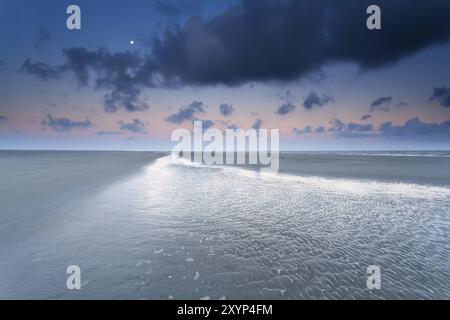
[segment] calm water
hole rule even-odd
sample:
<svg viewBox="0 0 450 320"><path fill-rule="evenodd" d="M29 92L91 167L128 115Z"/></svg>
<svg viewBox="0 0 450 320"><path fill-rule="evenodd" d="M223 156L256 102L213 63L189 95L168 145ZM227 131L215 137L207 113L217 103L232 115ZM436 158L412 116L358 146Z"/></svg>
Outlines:
<svg viewBox="0 0 450 320"><path fill-rule="evenodd" d="M89 298L262 299L445 298L450 299L450 152L318 153L282 153L280 174L261 178L254 171L233 167L210 167L179 161L173 162L166 155L158 153L105 152L22 152L0 151L0 298L44 298L67 299ZM80 265L83 289L77 291L66 290L67 265ZM368 265L379 265L382 272L381 289L370 291L366 286Z"/></svg>

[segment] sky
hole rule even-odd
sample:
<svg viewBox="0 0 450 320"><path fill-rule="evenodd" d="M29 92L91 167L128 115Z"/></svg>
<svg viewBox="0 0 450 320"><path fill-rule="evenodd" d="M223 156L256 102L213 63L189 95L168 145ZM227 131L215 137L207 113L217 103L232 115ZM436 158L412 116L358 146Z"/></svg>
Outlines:
<svg viewBox="0 0 450 320"><path fill-rule="evenodd" d="M283 150L450 150L450 2L446 0L414 1L400 0L366 1L338 0L129 0L71 0L0 0L0 149L170 150L174 143L170 141L171 132L178 128L192 129L192 120L203 120L205 126L216 128L259 128L280 130L280 145ZM67 6L77 4L81 10L81 30L69 30L66 26ZM381 30L368 30L366 7L376 3L381 9Z"/></svg>

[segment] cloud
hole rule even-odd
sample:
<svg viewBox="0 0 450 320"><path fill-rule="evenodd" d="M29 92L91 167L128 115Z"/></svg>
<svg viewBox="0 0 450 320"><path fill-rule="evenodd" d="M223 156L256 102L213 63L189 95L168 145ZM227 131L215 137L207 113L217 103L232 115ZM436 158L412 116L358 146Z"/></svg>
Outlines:
<svg viewBox="0 0 450 320"><path fill-rule="evenodd" d="M373 101L370 106L369 111L372 112L378 111L389 112L391 109L391 104L393 101L393 97L391 96L387 96L385 97L380 97ZM408 106L409 104L406 102L401 101L394 105L395 108L399 108ZM361 119L364 120L366 119Z"/></svg>
<svg viewBox="0 0 450 320"><path fill-rule="evenodd" d="M283 104L275 111L276 114L281 115L285 115L290 113L296 110L296 106L290 102L287 102Z"/></svg>
<svg viewBox="0 0 450 320"><path fill-rule="evenodd" d="M366 132L373 131L373 125L371 124L362 124L352 123L352 122L347 124L347 128L351 131L361 131Z"/></svg>
<svg viewBox="0 0 450 320"><path fill-rule="evenodd" d="M328 130L331 134L337 137L353 138L354 137L370 137L374 136L374 128L372 124L360 124L351 122L346 124L339 119L335 118L330 121L331 126Z"/></svg>
<svg viewBox="0 0 450 320"><path fill-rule="evenodd" d="M6 116L0 116L0 124L5 123L9 120L8 119Z"/></svg>
<svg viewBox="0 0 450 320"><path fill-rule="evenodd" d="M386 122L381 124L379 130L382 135L388 137L407 137L421 135L435 136L439 136L447 140L450 135L450 120L445 122L437 123L425 123L421 121L418 117L414 117L416 118L409 119L404 125L396 126L391 123L393 122Z"/></svg>
<svg viewBox="0 0 450 320"><path fill-rule="evenodd" d="M261 119L257 119L253 124L251 127L252 128L256 130L259 130L260 129L262 125L262 121Z"/></svg>
<svg viewBox="0 0 450 320"><path fill-rule="evenodd" d="M44 125L49 127L56 131L61 132L68 132L76 128L81 128L83 129L92 127L92 124L89 119L85 118L87 119L83 121L78 121L72 120L68 118L55 118L49 114L47 114L46 118L43 119L41 123Z"/></svg>
<svg viewBox="0 0 450 320"><path fill-rule="evenodd" d="M450 120L439 123L425 123L417 117L410 119L403 125L396 126L389 122L382 123L377 132L371 124L362 125L364 124L350 123L346 124L338 119L334 119L330 122L332 126L328 131L338 137L405 137L407 138L413 136L429 136L435 138L447 139L450 134Z"/></svg>
<svg viewBox="0 0 450 320"><path fill-rule="evenodd" d="M155 0L154 3L154 5L157 11L163 15L172 17L176 16L180 13L180 9L176 7L176 6L169 3L168 4L166 0L165 2L159 0Z"/></svg>
<svg viewBox="0 0 450 320"><path fill-rule="evenodd" d="M112 112L123 106L128 111L148 110L148 106L139 102L142 88L215 85L222 84L232 86L251 82L286 81L298 79L321 71L322 67L331 63L353 63L364 71L388 66L431 46L447 42L450 38L450 26L448 19L450 12L450 2L446 0L421 1L406 7L402 1L378 0L377 4L383 8L383 32L372 32L365 27L366 9L371 2L367 0L339 2L334 0L311 1L307 0L241 0L238 4L211 18L205 19L197 15L187 19L183 26L168 29L153 38L150 52L140 55L135 52L112 53L103 48L93 51L83 48L63 49L65 63L54 67L29 60L24 63L23 70L45 80L56 79L64 72L74 73L80 85L87 85L90 74L95 74L94 86L99 89L107 89L111 91L105 98L105 110ZM305 106L321 106L314 102Z"/></svg>
<svg viewBox="0 0 450 320"><path fill-rule="evenodd" d="M109 113L113 113L117 111L120 106L123 106L126 110L132 112L149 110L148 104L144 103L139 103L139 96L142 90L132 87L127 89L124 88L119 90L113 90L112 93L108 94L104 97L104 110Z"/></svg>
<svg viewBox="0 0 450 320"><path fill-rule="evenodd" d="M334 101L333 97L327 95L323 95L319 96L315 91L311 91L306 98L303 103L304 108L307 110L311 110L316 107L321 107L329 103Z"/></svg>
<svg viewBox="0 0 450 320"><path fill-rule="evenodd" d="M283 101L284 103L289 105L294 104L294 101L298 101L297 97L296 97L292 94L291 90L287 89L285 92L276 94L276 98L277 98ZM296 109L296 106L295 107Z"/></svg>
<svg viewBox="0 0 450 320"><path fill-rule="evenodd" d="M313 132L320 133L324 133L326 131L331 135L337 138L397 138L426 137L438 140L447 140L450 135L450 120L438 123L427 123L423 122L417 117L407 120L404 125L393 125L392 122L386 122L381 124L377 131L372 124L362 124L350 122L346 123L337 118L330 120L330 126L327 130L321 126L314 128L310 126L306 126L304 129L294 128L292 133L296 135L302 135L309 134Z"/></svg>
<svg viewBox="0 0 450 320"><path fill-rule="evenodd" d="M185 14L193 11L198 8L200 1L198 0L173 0L175 1L167 0L154 0L154 7L161 15L169 17L176 17L181 14Z"/></svg>
<svg viewBox="0 0 450 320"><path fill-rule="evenodd" d="M90 71L96 72L97 76L95 81L95 85L100 88L117 87L130 87L130 85L135 84L135 71L143 62L142 58L136 53L128 51L116 53L111 53L107 48L100 48L95 51L91 51L82 47L75 47L68 49L63 49L63 54L65 59L65 63L59 67L63 71L72 71L80 85L87 85L90 77Z"/></svg>
<svg viewBox="0 0 450 320"><path fill-rule="evenodd" d="M101 136L108 135L119 135L122 133L119 131L97 131L96 134Z"/></svg>
<svg viewBox="0 0 450 320"><path fill-rule="evenodd" d="M450 107L450 87L446 87L442 86L444 87L434 87L432 96L430 97L430 101L437 101L441 106L446 107Z"/></svg>
<svg viewBox="0 0 450 320"><path fill-rule="evenodd" d="M205 130L211 128L213 125L214 127L214 121L210 120L202 120L202 128Z"/></svg>
<svg viewBox="0 0 450 320"><path fill-rule="evenodd" d="M292 94L290 90L286 90L285 92L281 94L277 94L276 97L280 99L280 100L289 101L293 99L295 99L295 98Z"/></svg>
<svg viewBox="0 0 450 320"><path fill-rule="evenodd" d="M232 105L224 103L219 106L220 112L223 116L229 116L235 111Z"/></svg>
<svg viewBox="0 0 450 320"><path fill-rule="evenodd" d="M370 137L375 136L374 128L372 124L360 124L351 122L349 123L345 123L337 118L335 118L330 121L331 126L327 129L323 126L319 126L315 128L311 126L307 126L303 129L299 128L294 128L291 132L295 135L305 135L310 134L314 132L320 134L327 132L332 135L336 137L352 138L357 137Z"/></svg>
<svg viewBox="0 0 450 320"><path fill-rule="evenodd" d="M324 133L326 130L326 128L322 126L318 126L320 127L316 127L314 131L317 133Z"/></svg>
<svg viewBox="0 0 450 320"><path fill-rule="evenodd" d="M330 132L335 132L344 130L346 125L344 122L337 118L333 118L335 119L330 120L331 127L327 130Z"/></svg>
<svg viewBox="0 0 450 320"><path fill-rule="evenodd" d="M229 120L223 121L225 120L219 120L221 124L226 128L224 129L229 129L236 130L240 128L235 124L231 123L231 121Z"/></svg>
<svg viewBox="0 0 450 320"><path fill-rule="evenodd" d="M24 72L37 77L45 81L54 80L59 79L61 74L59 68L57 67L53 67L41 62L33 62L29 59L27 59L22 65L20 69L21 72Z"/></svg>
<svg viewBox="0 0 450 320"><path fill-rule="evenodd" d="M142 90L143 84L138 81L136 72L143 62L142 58L136 53L128 51L120 53L111 53L105 48L101 48L96 51L90 51L79 46L78 48L64 49L63 53L66 60L64 64L58 68L64 72L72 72L75 76L80 86L87 86L91 71L96 75L95 84L95 89L108 89L112 91L104 97L104 108L106 112L116 112L120 106L131 112L148 110L149 106L145 103L140 102L139 98Z"/></svg>
<svg viewBox="0 0 450 320"><path fill-rule="evenodd" d="M364 121L369 119L372 118L372 115L368 114L364 115L360 118L360 119Z"/></svg>
<svg viewBox="0 0 450 320"><path fill-rule="evenodd" d="M344 4L331 0L316 1L302 0L243 0L240 4L231 8L209 20L204 20L196 15L187 21L184 27L168 31L163 38L154 40L153 61L159 71L168 78L178 79L183 83L202 85L209 84L220 84L233 85L255 81L280 80L292 80L316 71L329 62L352 62L365 70L379 68L396 62L434 44L446 41L450 38L450 27L447 22L450 11L450 3L445 0L424 1L405 8L404 3L400 1L378 0L377 4L383 8L383 32L372 32L365 28L366 10L371 1L350 1ZM264 20L260 17L271 17Z"/></svg>
<svg viewBox="0 0 450 320"><path fill-rule="evenodd" d="M295 128L293 128L292 133L295 135L300 135L309 134L313 132L313 127L309 126L308 126L303 129Z"/></svg>
<svg viewBox="0 0 450 320"><path fill-rule="evenodd" d="M390 111L390 105L388 105L392 102L393 98L394 97L389 96L387 97L380 97L373 101L370 106L370 112L372 112L377 111L377 110L386 112Z"/></svg>
<svg viewBox="0 0 450 320"><path fill-rule="evenodd" d="M72 73L80 86L88 86L90 78L93 74L94 78L93 85L95 89L106 89L111 91L104 96L104 108L106 112L116 112L120 106L131 112L148 110L149 106L145 103L140 102L139 98L143 87L150 85L151 79L140 79L139 68L142 66L143 60L138 54L127 51L120 53L111 53L107 48L100 48L94 52L82 47L75 47L68 49L63 49L64 63L58 66L51 66L41 62L33 62L28 58L22 66L21 70L31 75L33 75L43 80L53 80L58 79L65 73Z"/></svg>
<svg viewBox="0 0 450 320"><path fill-rule="evenodd" d="M404 107L409 106L409 103L405 102L401 102L397 103L394 107Z"/></svg>
<svg viewBox="0 0 450 320"><path fill-rule="evenodd" d="M51 38L49 33L48 32L44 27L40 27L38 30L37 36L36 40L34 44L34 47L39 48L51 42Z"/></svg>
<svg viewBox="0 0 450 320"><path fill-rule="evenodd" d="M195 115L200 113L204 113L205 111L204 103L200 101L193 101L190 105L180 108L178 112L169 116L166 120L166 121L177 124L180 124L187 120L194 120Z"/></svg>
<svg viewBox="0 0 450 320"><path fill-rule="evenodd" d="M148 134L147 133L146 128L146 124L140 120L138 119L133 119L133 121L129 123L128 123L121 121L117 122L120 124L120 130L124 130L129 131L136 133Z"/></svg>

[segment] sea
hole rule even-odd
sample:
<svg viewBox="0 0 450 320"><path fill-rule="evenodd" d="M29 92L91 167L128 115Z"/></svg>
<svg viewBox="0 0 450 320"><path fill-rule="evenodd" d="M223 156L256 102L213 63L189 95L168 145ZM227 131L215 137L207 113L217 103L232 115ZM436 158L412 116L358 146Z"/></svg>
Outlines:
<svg viewBox="0 0 450 320"><path fill-rule="evenodd" d="M62 151L0 151L0 299L315 299L450 299L450 151L320 152L281 152L279 174L264 175L246 166L210 166L172 157L163 152ZM80 289L68 288L68 266L79 266ZM379 267L378 288L370 288L373 266Z"/></svg>

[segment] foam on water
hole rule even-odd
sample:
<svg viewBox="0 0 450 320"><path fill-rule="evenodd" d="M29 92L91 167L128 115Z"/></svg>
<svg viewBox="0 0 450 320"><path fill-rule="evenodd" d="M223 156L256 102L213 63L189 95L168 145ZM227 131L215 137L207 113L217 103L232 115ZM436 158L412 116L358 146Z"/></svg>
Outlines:
<svg viewBox="0 0 450 320"><path fill-rule="evenodd" d="M342 192L346 192L360 194L383 193L400 196L415 197L421 198L438 197L446 198L450 196L450 188L409 183L393 182L383 182L371 180L343 179L334 178L332 179L320 177L307 177L282 173L271 173L245 169L237 167L229 166L208 165L189 161L189 160L167 156L156 160L155 163L149 166L148 170L162 169L167 166L183 166L201 168L208 168L219 169L224 172L254 179L262 179L268 182L282 181L306 185L323 189L328 189Z"/></svg>

